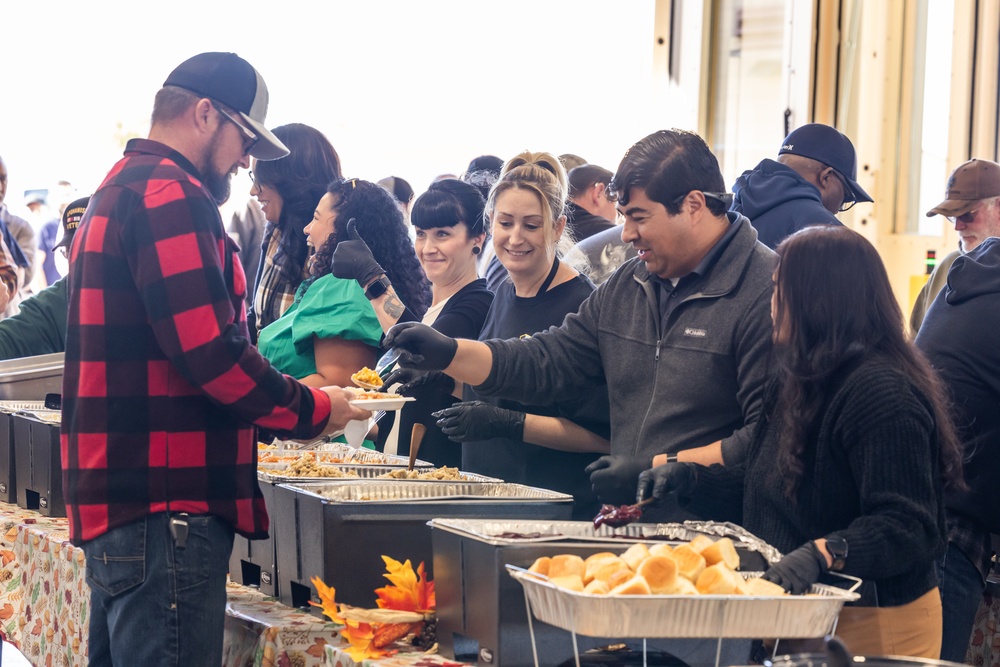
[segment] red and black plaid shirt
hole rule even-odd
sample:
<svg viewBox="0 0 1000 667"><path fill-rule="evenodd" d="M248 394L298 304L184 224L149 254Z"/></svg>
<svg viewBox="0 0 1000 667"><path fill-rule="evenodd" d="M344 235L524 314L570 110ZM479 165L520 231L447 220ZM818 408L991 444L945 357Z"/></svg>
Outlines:
<svg viewBox="0 0 1000 667"><path fill-rule="evenodd" d="M256 445L250 423L305 439L320 434L329 418L330 401L322 391L310 389L276 371L249 343L244 304L247 285L235 243L225 233L218 209L194 167L184 156L155 141L130 140L123 159L116 164L94 195L72 243L69 279L69 308L63 391L62 454L64 489L73 543L79 544L152 513L168 510L216 514L231 522L240 533L250 537L265 537L269 521L256 478Z"/></svg>

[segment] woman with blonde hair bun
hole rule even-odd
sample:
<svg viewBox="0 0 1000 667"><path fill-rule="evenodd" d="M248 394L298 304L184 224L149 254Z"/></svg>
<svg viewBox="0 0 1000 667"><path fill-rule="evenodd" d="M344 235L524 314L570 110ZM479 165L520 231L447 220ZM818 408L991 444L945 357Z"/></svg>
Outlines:
<svg viewBox="0 0 1000 667"><path fill-rule="evenodd" d="M523 152L507 161L490 192L485 213L491 229L493 249L510 277L499 285L478 340L525 337L561 324L566 316L575 312L596 287L587 277L559 258L559 244L572 244L566 233L567 174L559 159L548 153ZM464 402L434 413L441 430L453 440L462 443L462 469L515 482L572 494L575 500L574 515L578 518L591 518L599 507L584 469L600 453L609 452L609 411L606 387L602 384L579 395L554 397L547 405L525 405L514 401L478 397L470 387L464 387ZM432 372L412 382L440 382L442 373ZM427 335L443 336L428 328Z"/></svg>

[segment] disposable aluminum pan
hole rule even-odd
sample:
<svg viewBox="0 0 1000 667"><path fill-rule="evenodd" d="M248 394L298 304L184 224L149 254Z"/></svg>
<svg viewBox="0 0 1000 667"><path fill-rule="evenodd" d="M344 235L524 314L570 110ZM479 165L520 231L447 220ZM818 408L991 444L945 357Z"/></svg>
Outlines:
<svg viewBox="0 0 1000 667"><path fill-rule="evenodd" d="M522 584L533 615L539 620L571 632L592 637L613 637L745 639L779 637L783 639L821 637L830 632L844 603L859 599L857 593L821 584L814 584L808 595L757 596L747 595L590 595L560 588L520 568L508 564L507 571ZM759 576L761 573L741 573L744 577Z"/></svg>
<svg viewBox="0 0 1000 667"><path fill-rule="evenodd" d="M44 401L27 401L5 400L0 400L0 412L10 414L22 411L40 410L44 410Z"/></svg>
<svg viewBox="0 0 1000 667"><path fill-rule="evenodd" d="M309 451L328 454L344 459L344 462L336 465L373 464L396 467L407 467L409 463L408 457L392 455L364 448L352 448L342 443L315 443L311 446L298 448L260 449L257 454L267 454L297 456ZM431 468L436 467L432 463L418 459L414 463L414 468Z"/></svg>
<svg viewBox="0 0 1000 667"><path fill-rule="evenodd" d="M506 483L460 482L446 482L430 484L417 481L371 480L362 482L340 481L323 484L314 483L293 485L301 492L317 495L328 501L339 503L397 503L401 500L413 501L453 503L458 498L465 504L484 500L495 505L498 498L507 503L543 500L565 502L572 502L572 496L544 489L517 484Z"/></svg>
<svg viewBox="0 0 1000 667"><path fill-rule="evenodd" d="M603 596L580 593L560 588L520 568L508 565L509 574L522 584L531 612L537 619L568 631L587 636L631 638L819 638L830 632L844 604L859 598L855 592L815 583L809 594L800 596L682 595ZM748 578L761 573L740 573Z"/></svg>
<svg viewBox="0 0 1000 667"><path fill-rule="evenodd" d="M413 480L378 479L388 473L397 473L402 469L398 466L371 464L356 465L338 464L319 464L324 468L330 468L348 474L344 477L305 477L284 475L281 473L288 468L288 464L282 463L260 463L258 467L258 478L264 481L276 483L283 483L301 481L328 481L332 479L348 481L353 480L377 480L381 482L402 481L437 484L455 482L456 480L417 479ZM502 480L472 473L460 472L463 482L501 483ZM417 472L428 472L425 470L417 470Z"/></svg>
<svg viewBox="0 0 1000 667"><path fill-rule="evenodd" d="M700 534L717 538L730 537L737 546L760 553L768 562L774 563L781 559L781 552L740 526L724 522L688 521L681 523L649 524L636 523L615 529L604 524L596 530L589 521L478 520L474 519L435 518L430 522L430 526L462 535L469 535L494 546L523 544L538 542L582 541L618 544L654 539L683 542L690 541ZM515 534L525 537L509 537Z"/></svg>

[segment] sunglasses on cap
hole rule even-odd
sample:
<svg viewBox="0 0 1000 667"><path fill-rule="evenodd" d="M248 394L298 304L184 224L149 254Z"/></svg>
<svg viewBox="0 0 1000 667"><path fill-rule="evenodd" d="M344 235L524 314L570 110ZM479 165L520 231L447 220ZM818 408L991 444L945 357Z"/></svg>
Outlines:
<svg viewBox="0 0 1000 667"><path fill-rule="evenodd" d="M218 113L235 125L240 131L244 137L243 146L243 152L244 156L248 155L260 140L260 137L235 119L231 114L226 111L220 103L209 98Z"/></svg>

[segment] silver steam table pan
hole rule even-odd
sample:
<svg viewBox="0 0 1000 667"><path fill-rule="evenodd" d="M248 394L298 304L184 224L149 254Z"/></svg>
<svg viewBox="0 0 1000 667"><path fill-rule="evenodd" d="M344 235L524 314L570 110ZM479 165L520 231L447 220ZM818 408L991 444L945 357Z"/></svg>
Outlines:
<svg viewBox="0 0 1000 667"><path fill-rule="evenodd" d="M400 466L376 464L320 464L321 468L333 470L334 474L327 476L306 477L283 474L288 468L288 463L260 463L258 467L258 480L275 483L314 482L328 482L334 479L338 481L395 482L401 481L438 484L458 482L501 483L502 480L472 473L460 472L461 480L427 479L396 479L382 476L390 474L401 474L404 470ZM419 469L415 468L414 473L428 474L432 469L423 468ZM335 474L340 472L342 476Z"/></svg>
<svg viewBox="0 0 1000 667"><path fill-rule="evenodd" d="M341 464L378 464L398 467L401 466L406 467L409 463L408 457L387 454L364 448L352 448L342 443L326 443L315 441L305 446L297 447L291 441L283 441L278 449L258 449L258 456L267 454L284 455L300 455L306 452L315 452L329 455L342 460L336 463ZM434 464L417 458L414 468L433 468Z"/></svg>

